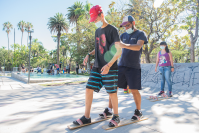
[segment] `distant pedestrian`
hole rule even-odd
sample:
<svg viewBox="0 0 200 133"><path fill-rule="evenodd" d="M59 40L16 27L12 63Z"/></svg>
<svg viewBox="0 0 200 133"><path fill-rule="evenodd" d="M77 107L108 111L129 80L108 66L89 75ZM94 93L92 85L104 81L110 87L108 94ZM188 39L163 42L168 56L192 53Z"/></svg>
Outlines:
<svg viewBox="0 0 200 133"><path fill-rule="evenodd" d="M77 62L76 65L76 74L78 74L79 66Z"/></svg>
<svg viewBox="0 0 200 133"><path fill-rule="evenodd" d="M158 52L157 57L155 69L155 72L157 72L157 67L159 63L159 69L161 76L161 90L159 94L157 95L162 95L164 93L165 81L167 82L168 86L168 91L169 89L168 96L168 97L172 97L172 87L171 76L171 72L174 72L174 67L172 54L169 50L166 42L161 42L160 45L160 47L162 50Z"/></svg>

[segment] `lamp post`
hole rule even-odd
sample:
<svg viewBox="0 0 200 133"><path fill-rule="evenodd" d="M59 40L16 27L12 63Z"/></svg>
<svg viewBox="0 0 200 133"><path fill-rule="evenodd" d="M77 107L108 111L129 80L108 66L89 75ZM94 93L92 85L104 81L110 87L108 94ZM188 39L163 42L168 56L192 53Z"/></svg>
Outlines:
<svg viewBox="0 0 200 133"><path fill-rule="evenodd" d="M30 39L29 54L29 66L28 79L28 85L30 82L30 61L31 47L31 40L32 38L31 33L35 32L32 30L28 30L28 33L30 33L29 39Z"/></svg>
<svg viewBox="0 0 200 133"><path fill-rule="evenodd" d="M4 77L5 75L5 58L4 60Z"/></svg>

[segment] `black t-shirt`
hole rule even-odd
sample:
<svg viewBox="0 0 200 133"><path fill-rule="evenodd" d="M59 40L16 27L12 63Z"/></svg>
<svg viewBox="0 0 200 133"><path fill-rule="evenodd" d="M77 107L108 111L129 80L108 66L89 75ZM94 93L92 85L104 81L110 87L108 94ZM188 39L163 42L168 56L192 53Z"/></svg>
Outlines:
<svg viewBox="0 0 200 133"><path fill-rule="evenodd" d="M135 51L123 48L122 51L122 53L118 66L122 66L134 68L139 69L141 69L140 62L140 58L142 53L142 49L141 47L140 51ZM143 31L139 30L136 31L130 34L126 33L126 32L121 35L120 38L123 43L134 45L137 44L138 39L139 40L143 40L145 45L146 43L147 45L148 41L146 35Z"/></svg>
<svg viewBox="0 0 200 133"><path fill-rule="evenodd" d="M115 27L109 24L104 28L98 28L95 33L95 60L94 67L102 69L101 68L105 65L112 59L116 52L115 43L120 41L118 31ZM113 70L118 69L117 62L117 61L111 66L110 70Z"/></svg>

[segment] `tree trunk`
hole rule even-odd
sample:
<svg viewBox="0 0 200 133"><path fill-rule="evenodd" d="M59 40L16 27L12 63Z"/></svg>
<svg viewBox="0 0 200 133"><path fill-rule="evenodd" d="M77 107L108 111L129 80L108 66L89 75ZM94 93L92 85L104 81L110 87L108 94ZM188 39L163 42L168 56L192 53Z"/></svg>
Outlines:
<svg viewBox="0 0 200 133"><path fill-rule="evenodd" d="M57 65L61 64L59 62L59 51L60 41L60 37L61 35L60 30L57 35Z"/></svg>
<svg viewBox="0 0 200 133"><path fill-rule="evenodd" d="M195 62L195 60L194 47L195 43L193 42L193 38L191 34L190 36L190 40L191 44L190 49L190 62Z"/></svg>
<svg viewBox="0 0 200 133"><path fill-rule="evenodd" d="M21 47L22 45L23 35L23 31L22 33L21 43Z"/></svg>
<svg viewBox="0 0 200 133"><path fill-rule="evenodd" d="M28 45L28 35L27 37L27 47Z"/></svg>
<svg viewBox="0 0 200 133"><path fill-rule="evenodd" d="M9 34L7 34L8 40L8 62L9 60Z"/></svg>
<svg viewBox="0 0 200 133"><path fill-rule="evenodd" d="M80 39L78 39L77 43L78 41L77 46L77 50L79 53L80 47ZM76 23L76 33L79 33L79 28L77 20Z"/></svg>
<svg viewBox="0 0 200 133"><path fill-rule="evenodd" d="M145 45L144 44L145 50L143 50L143 52L145 55L145 57L146 63L150 63L150 59L149 55L150 55L148 51L148 47L149 46Z"/></svg>
<svg viewBox="0 0 200 133"><path fill-rule="evenodd" d="M146 63L151 63L150 60L150 54L149 53L145 53L145 57Z"/></svg>

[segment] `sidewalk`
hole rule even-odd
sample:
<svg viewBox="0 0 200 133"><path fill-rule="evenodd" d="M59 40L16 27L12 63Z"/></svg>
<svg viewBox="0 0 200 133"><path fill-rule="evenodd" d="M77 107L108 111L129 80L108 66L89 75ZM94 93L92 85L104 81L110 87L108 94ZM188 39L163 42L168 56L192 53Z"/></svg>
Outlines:
<svg viewBox="0 0 200 133"><path fill-rule="evenodd" d="M8 85L12 86L10 90L5 90L5 88L0 88L0 133L66 133L70 132L83 133L100 133L105 132L122 133L155 133L159 132L166 133L199 133L199 90L187 92L178 92L170 99L155 102L151 102L145 99L151 94L156 94L159 90L147 87L140 91L142 96L142 111L145 117L149 118L148 120L107 131L103 130L101 126L108 124L109 120L74 130L68 130L67 125L71 124L73 120L80 118L84 114L85 98L85 84L65 86L47 87L48 88L42 87L36 84L30 85L5 77L1 77L1 87ZM134 112L135 104L131 94L124 94L122 89L118 91L119 106L119 113L121 118L130 119ZM103 87L99 93L94 93L94 97L91 114L91 118L96 118L104 109L108 104L108 95ZM15 85L23 86L23 89L19 89L15 88Z"/></svg>
<svg viewBox="0 0 200 133"><path fill-rule="evenodd" d="M36 87L34 86L39 86L36 84L26 84L26 83L19 80L15 79L11 77L4 76L0 76L0 90L10 90L25 89L30 89Z"/></svg>

